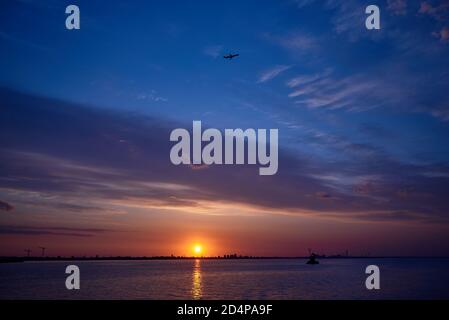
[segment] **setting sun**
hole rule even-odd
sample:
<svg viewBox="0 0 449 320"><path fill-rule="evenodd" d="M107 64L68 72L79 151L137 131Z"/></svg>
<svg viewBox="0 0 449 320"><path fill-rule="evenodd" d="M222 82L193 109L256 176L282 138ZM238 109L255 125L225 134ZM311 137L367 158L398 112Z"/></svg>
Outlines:
<svg viewBox="0 0 449 320"><path fill-rule="evenodd" d="M200 255L202 253L203 249L201 245L195 245L193 249L195 254L196 255Z"/></svg>

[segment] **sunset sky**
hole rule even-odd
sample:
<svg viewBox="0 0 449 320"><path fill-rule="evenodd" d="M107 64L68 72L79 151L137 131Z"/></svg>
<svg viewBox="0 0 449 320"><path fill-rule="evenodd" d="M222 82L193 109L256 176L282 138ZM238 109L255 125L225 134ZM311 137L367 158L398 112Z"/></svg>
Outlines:
<svg viewBox="0 0 449 320"><path fill-rule="evenodd" d="M25 248L40 256L39 246L47 247L48 255L194 255L194 245L202 245L202 255L244 254L249 255L306 256L308 249L327 254L343 253L381 255L449 255L449 1L375 1L296 0L237 1L52 1L13 0L0 3L0 255L24 255ZM192 120L201 120L205 128L279 129L279 170L275 176L260 176L255 165L205 166L174 166L170 161L170 132L176 128L192 128ZM381 31L365 29L365 7L375 3L381 8ZM81 12L81 30L65 30L66 5L77 4ZM241 55L230 61L221 57L232 52Z"/></svg>

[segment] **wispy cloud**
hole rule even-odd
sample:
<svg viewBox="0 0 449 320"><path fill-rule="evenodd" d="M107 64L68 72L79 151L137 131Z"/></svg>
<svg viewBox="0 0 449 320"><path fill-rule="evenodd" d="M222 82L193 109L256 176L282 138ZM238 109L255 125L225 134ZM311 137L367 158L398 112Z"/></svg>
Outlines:
<svg viewBox="0 0 449 320"><path fill-rule="evenodd" d="M441 42L446 43L448 43L449 41L449 27L443 27L440 31L432 33L434 37L439 38Z"/></svg>
<svg viewBox="0 0 449 320"><path fill-rule="evenodd" d="M41 235L66 236L77 237L91 237L98 233L104 233L110 230L91 228L78 228L56 227L41 227L19 226L0 226L0 234L3 235L9 234L28 235L34 235L32 236Z"/></svg>
<svg viewBox="0 0 449 320"><path fill-rule="evenodd" d="M407 12L407 1L405 0L387 0L387 9L396 15L405 15Z"/></svg>
<svg viewBox="0 0 449 320"><path fill-rule="evenodd" d="M0 211L11 211L15 208L13 206L6 202L2 201L0 201Z"/></svg>
<svg viewBox="0 0 449 320"><path fill-rule="evenodd" d="M436 28L440 29L431 33L436 38L437 38L443 43L449 43L449 28L448 24L449 18L449 1L443 0L444 1L439 1L431 3L427 1L421 2L421 4L418 13L424 15L432 17L436 22Z"/></svg>
<svg viewBox="0 0 449 320"><path fill-rule="evenodd" d="M151 92L145 93L141 93L137 95L137 99L140 100L145 100L157 102L167 102L168 100L168 99L158 95L156 91L154 90L149 91Z"/></svg>
<svg viewBox="0 0 449 320"><path fill-rule="evenodd" d="M287 82L287 86L294 89L288 96L295 99L295 103L312 109L317 108L340 109L342 108L353 111L359 111L371 109L391 102L397 98L393 90L389 90L382 82L372 78L359 75L350 76L341 78L332 76L330 71L325 71L317 74L304 75L294 78ZM376 96L373 92L382 92L382 98Z"/></svg>
<svg viewBox="0 0 449 320"><path fill-rule="evenodd" d="M301 75L296 77L289 80L286 84L288 87L293 88L298 86L307 84L326 77L333 71L331 69L327 69L322 73L305 75Z"/></svg>
<svg viewBox="0 0 449 320"><path fill-rule="evenodd" d="M327 0L325 7L330 10L334 12L332 19L332 23L334 27L334 31L339 34L346 34L352 41L364 36L369 36L373 33L367 33L363 27L366 16L365 13L365 6L359 1L349 0L345 1ZM354 27L359 26L361 27Z"/></svg>
<svg viewBox="0 0 449 320"><path fill-rule="evenodd" d="M446 0L442 0L444 1L438 1L434 4L430 3L432 2L426 1L421 2L420 7L418 13L430 16L435 19L440 21L444 21L448 19L449 17L449 2Z"/></svg>
<svg viewBox="0 0 449 320"><path fill-rule="evenodd" d="M314 48L316 48L318 44L316 38L304 33L298 32L296 32L286 36L277 37L277 41L278 41L280 45L288 49L299 50L306 50Z"/></svg>
<svg viewBox="0 0 449 320"><path fill-rule="evenodd" d="M285 65L278 65L276 66L263 72L260 76L257 82L260 83L266 82L273 79L285 71L291 68L293 66Z"/></svg>
<svg viewBox="0 0 449 320"><path fill-rule="evenodd" d="M443 121L448 122L449 120L449 109L435 109L431 111L431 113L434 117L438 118Z"/></svg>
<svg viewBox="0 0 449 320"><path fill-rule="evenodd" d="M187 166L174 166L166 159L171 146L166 142L171 128L181 127L179 123L171 123L159 118L153 119L126 116L69 104L59 101L2 91L0 93L5 105L0 123L6 135L11 138L5 142L0 153L0 185L4 201L14 202L21 211L27 209L26 194L33 197L34 204L45 204L54 211L78 214L98 211L100 203L124 210L142 209L177 210L208 214L210 208L226 205L230 208L252 207L267 211L298 214L305 211L318 216L326 216L326 212L340 212L348 216L360 214L369 210L398 210L410 212L422 212L429 217L443 217L449 207L447 190L441 187L441 178L422 176L422 172L445 172L446 168L427 166L412 166L391 160L374 146L317 133L313 137L320 148L338 148L348 154L347 160L335 160L324 165L319 157L311 161L302 153L293 153L281 148L279 154L282 170L275 176L268 180L258 177L256 168L249 166L238 166L231 168L223 166L211 166L206 170L194 170ZM332 85L332 80L338 78L329 76L328 90L340 92L341 98L350 99L352 93L347 91L356 84L364 82L357 78L343 79ZM407 183L415 185L422 189L407 198L407 202L398 203L394 198L401 185L397 182L398 177L407 176ZM371 180L377 176L383 177L376 188L364 188L364 194L352 191L369 176ZM27 131L5 119L16 119L23 122L22 114L27 114ZM73 135L73 127L83 128L84 135ZM61 199L68 199L69 207L60 207ZM41 119L51 119L57 128L50 125ZM70 126L58 126L57 123L70 123ZM422 193L431 194L426 198L420 197ZM424 212L430 203L432 210ZM47 230L46 232L61 232L61 230ZM43 232L39 229L26 232ZM270 197L259 197L268 193ZM365 90L355 87L365 94ZM29 139L38 135L39 139Z"/></svg>
<svg viewBox="0 0 449 320"><path fill-rule="evenodd" d="M263 37L268 41L287 50L296 55L303 56L315 52L320 48L319 43L319 39L312 35L305 32L296 30L285 34L280 35L276 34L268 33L263 34Z"/></svg>
<svg viewBox="0 0 449 320"><path fill-rule="evenodd" d="M213 58L216 58L220 56L222 52L223 48L223 46L221 45L209 45L211 46L207 46L203 49L203 53L207 56L209 56Z"/></svg>

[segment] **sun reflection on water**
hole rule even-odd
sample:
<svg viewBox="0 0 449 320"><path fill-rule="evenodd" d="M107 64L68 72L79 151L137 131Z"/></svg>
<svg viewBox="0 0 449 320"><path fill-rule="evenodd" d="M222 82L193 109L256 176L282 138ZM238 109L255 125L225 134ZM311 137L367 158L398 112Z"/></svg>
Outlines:
<svg viewBox="0 0 449 320"><path fill-rule="evenodd" d="M201 299L202 295L201 274L201 260L199 259L195 259L193 267L192 280L192 298L196 300Z"/></svg>

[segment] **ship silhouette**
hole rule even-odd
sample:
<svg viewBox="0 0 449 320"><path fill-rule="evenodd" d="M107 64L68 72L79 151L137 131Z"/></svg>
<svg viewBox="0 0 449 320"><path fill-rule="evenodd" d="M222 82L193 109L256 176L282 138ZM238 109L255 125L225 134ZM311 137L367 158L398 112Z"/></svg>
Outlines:
<svg viewBox="0 0 449 320"><path fill-rule="evenodd" d="M309 260L305 263L307 264L316 265L314 264L319 264L319 261L315 258L317 258L317 255L313 253L312 253L309 258Z"/></svg>

